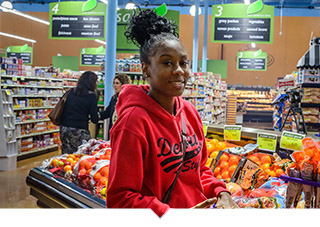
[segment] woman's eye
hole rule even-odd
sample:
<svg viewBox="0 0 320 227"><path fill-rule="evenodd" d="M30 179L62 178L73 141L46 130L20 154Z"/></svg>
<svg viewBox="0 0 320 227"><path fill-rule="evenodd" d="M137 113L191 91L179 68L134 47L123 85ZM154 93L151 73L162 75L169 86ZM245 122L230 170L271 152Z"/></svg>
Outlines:
<svg viewBox="0 0 320 227"><path fill-rule="evenodd" d="M186 67L187 65L188 67L188 63L189 62L185 61L180 63L181 65Z"/></svg>
<svg viewBox="0 0 320 227"><path fill-rule="evenodd" d="M167 61L162 64L164 64L170 66L172 65L172 62Z"/></svg>

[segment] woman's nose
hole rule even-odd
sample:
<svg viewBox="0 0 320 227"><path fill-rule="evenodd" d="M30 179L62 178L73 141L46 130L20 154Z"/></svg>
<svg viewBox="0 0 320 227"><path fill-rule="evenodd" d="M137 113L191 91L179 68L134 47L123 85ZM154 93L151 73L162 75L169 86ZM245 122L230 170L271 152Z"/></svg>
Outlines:
<svg viewBox="0 0 320 227"><path fill-rule="evenodd" d="M173 72L174 74L183 75L184 73L184 71L182 67L178 64L174 67Z"/></svg>

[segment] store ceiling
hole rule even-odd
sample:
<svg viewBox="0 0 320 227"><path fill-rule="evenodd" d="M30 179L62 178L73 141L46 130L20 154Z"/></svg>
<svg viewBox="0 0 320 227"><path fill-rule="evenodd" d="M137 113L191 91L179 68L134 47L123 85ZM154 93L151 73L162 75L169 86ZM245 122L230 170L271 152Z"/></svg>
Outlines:
<svg viewBox="0 0 320 227"><path fill-rule="evenodd" d="M264 4L271 5L276 7L291 8L309 8L320 7L320 0L264 0ZM165 3L169 6L190 6L194 4L195 0L133 0L134 3L143 6L150 5L148 6L159 5ZM11 0L12 3L19 3L42 4L46 4L52 2L58 2L59 0L15 0ZM243 3L245 0L208 0L209 5L233 3ZM118 0L118 4L122 9L129 0ZM204 2L203 0L200 0L200 5L203 6ZM61 0L59 1L68 1L66 0ZM252 3L255 0L251 0ZM78 1L74 0L72 1ZM81 0L79 1L85 1Z"/></svg>

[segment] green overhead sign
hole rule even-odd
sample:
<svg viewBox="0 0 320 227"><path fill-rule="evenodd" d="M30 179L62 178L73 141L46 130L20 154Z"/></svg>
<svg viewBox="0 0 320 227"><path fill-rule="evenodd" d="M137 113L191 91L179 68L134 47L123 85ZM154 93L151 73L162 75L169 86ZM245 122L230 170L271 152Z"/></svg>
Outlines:
<svg viewBox="0 0 320 227"><path fill-rule="evenodd" d="M267 69L267 53L262 52L262 50L260 49L256 51L250 51L238 52L237 57L237 70L250 71L266 71Z"/></svg>
<svg viewBox="0 0 320 227"><path fill-rule="evenodd" d="M105 58L106 49L102 46L101 46L97 48L82 48L80 51L80 66L100 66Z"/></svg>
<svg viewBox="0 0 320 227"><path fill-rule="evenodd" d="M32 65L33 61L33 48L28 46L26 43L25 45L21 46L10 46L6 47L6 56L9 57L15 57L19 59L22 59L23 64L27 64Z"/></svg>
<svg viewBox="0 0 320 227"><path fill-rule="evenodd" d="M274 13L274 7L263 4L262 0L258 0L250 5L242 4L232 4L212 5L212 29L211 42L224 43L252 43L250 42L270 44L273 43L273 35Z"/></svg>
<svg viewBox="0 0 320 227"><path fill-rule="evenodd" d="M101 39L105 40L106 35L105 28L105 21L107 5L103 3L97 3L97 0L89 0L86 2L73 1L69 2L57 2L49 4L49 14L50 20L49 35L49 39L61 39L84 40Z"/></svg>

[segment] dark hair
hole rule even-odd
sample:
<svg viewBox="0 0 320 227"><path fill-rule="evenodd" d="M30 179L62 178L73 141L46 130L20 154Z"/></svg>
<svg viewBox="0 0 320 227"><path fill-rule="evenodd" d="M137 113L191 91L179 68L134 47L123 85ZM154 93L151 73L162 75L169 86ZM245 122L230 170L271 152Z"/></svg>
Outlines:
<svg viewBox="0 0 320 227"><path fill-rule="evenodd" d="M117 79L121 82L122 86L124 84L130 84L130 79L127 74L117 74L114 78L114 80Z"/></svg>
<svg viewBox="0 0 320 227"><path fill-rule="evenodd" d="M136 15L137 11L135 11L126 30L124 34L126 36L127 40L133 42L135 45L140 46L140 57L141 61L150 64L149 57L152 57L155 51L164 41L171 40L175 40L182 44L178 38L177 29L178 26L171 21L163 17L157 15L153 10L148 9L146 10L142 10Z"/></svg>
<svg viewBox="0 0 320 227"><path fill-rule="evenodd" d="M96 87L96 84L98 77L94 72L90 71L85 71L80 77L78 81L77 85L75 89L75 94L81 96L86 95L90 92L88 91L95 91Z"/></svg>

